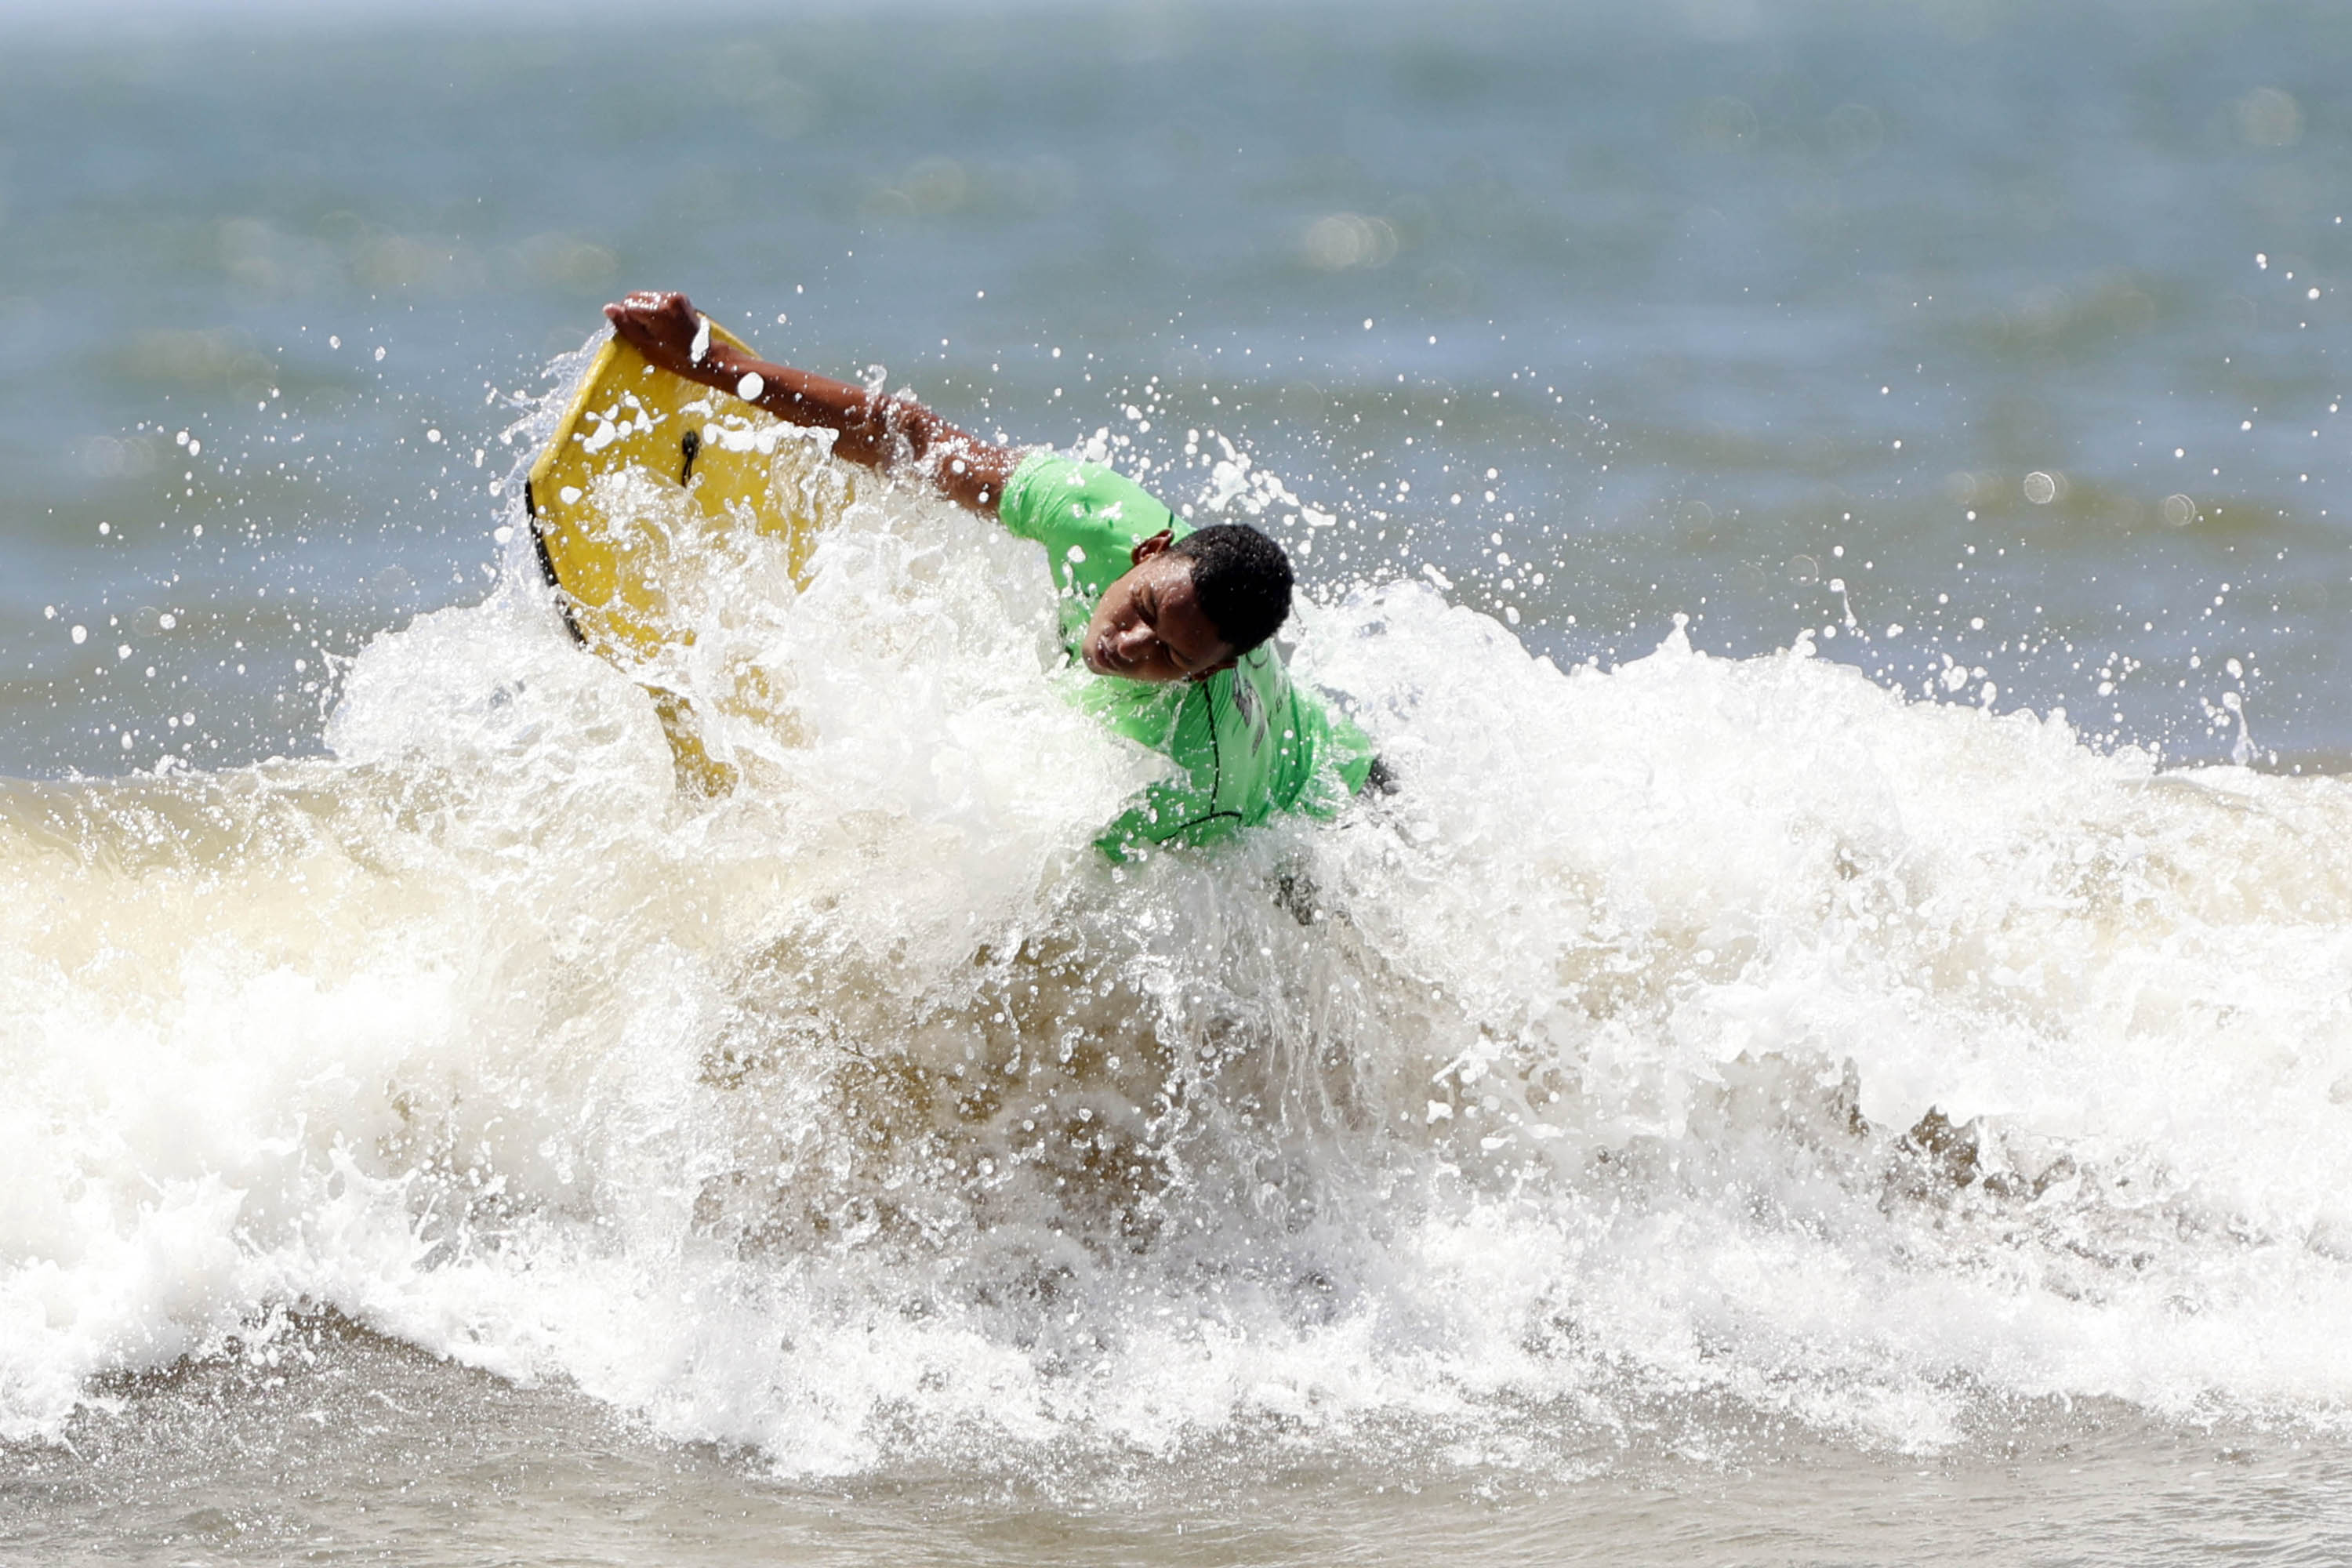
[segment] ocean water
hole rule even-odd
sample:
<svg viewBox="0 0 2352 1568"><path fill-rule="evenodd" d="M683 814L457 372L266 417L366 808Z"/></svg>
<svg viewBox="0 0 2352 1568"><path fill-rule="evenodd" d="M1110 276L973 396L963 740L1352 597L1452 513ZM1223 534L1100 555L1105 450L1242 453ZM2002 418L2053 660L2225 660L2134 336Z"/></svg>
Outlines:
<svg viewBox="0 0 2352 1568"><path fill-rule="evenodd" d="M2337 1562L2352 1548L2352 671L2341 379L2352 23L2317 5L1689 3L1658 6L1189 5L766 14L0 7L0 1560L30 1563ZM613 294L675 285L776 357L903 387L989 434L1099 452L1202 514L1254 517L1293 547L1307 584L1289 657L1376 735L1405 788L1342 818L1114 869L1087 841L1152 764L1085 724L1059 691L1035 549L918 494L875 493L823 539L808 587L755 554L704 584L695 678L743 784L719 801L682 795L648 699L566 639L520 531L519 480Z"/></svg>

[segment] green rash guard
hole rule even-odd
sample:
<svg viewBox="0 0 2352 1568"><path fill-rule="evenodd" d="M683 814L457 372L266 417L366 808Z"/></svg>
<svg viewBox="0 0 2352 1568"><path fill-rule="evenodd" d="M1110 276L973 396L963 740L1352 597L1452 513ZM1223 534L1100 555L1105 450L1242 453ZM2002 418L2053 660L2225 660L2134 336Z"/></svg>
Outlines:
<svg viewBox="0 0 2352 1568"><path fill-rule="evenodd" d="M1087 681L1076 700L1118 733L1171 757L1180 773L1147 787L1095 842L1113 859L1127 859L1141 845L1213 843L1280 810L1328 818L1364 784L1374 757L1371 743L1356 726L1293 685L1275 647L1267 642L1207 680L1155 684L1099 676ZM1001 495L998 516L1011 532L1044 544L1058 588L1061 641L1071 659L1080 662L1083 634L1104 591L1131 567L1135 544L1166 529L1181 538L1195 531L1144 489L1110 468L1038 451L1023 459Z"/></svg>

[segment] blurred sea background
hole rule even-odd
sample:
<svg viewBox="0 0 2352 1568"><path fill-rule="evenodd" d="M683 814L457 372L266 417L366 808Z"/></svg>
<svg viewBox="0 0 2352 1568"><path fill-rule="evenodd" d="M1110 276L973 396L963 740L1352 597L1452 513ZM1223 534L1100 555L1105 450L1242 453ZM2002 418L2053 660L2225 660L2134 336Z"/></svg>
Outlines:
<svg viewBox="0 0 2352 1568"><path fill-rule="evenodd" d="M2352 495L2340 356L2352 180L2352 15L2271 1L1145 4L646 8L0 5L0 852L13 911L0 994L0 1558L31 1562L1517 1562L2335 1561L2347 1536L2352 1087ZM1046 601L1019 546L907 497L845 533L825 588L733 607L748 661L799 694L814 747L729 804L675 800L638 694L565 645L518 537L520 472L611 297L676 287L775 360L902 388L987 435L1108 452L1191 504L1245 508L1301 557L1297 667L1366 719L1409 781L1397 813L1113 879L1082 847L1137 764L1068 728L1029 656ZM1311 919L1264 891L1306 866L1327 902Z"/></svg>

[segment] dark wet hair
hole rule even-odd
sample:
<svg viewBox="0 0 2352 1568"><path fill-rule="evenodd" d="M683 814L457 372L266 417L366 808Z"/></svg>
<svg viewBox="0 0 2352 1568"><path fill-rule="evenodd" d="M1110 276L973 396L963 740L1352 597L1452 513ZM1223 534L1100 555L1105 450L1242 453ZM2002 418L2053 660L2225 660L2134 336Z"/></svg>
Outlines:
<svg viewBox="0 0 2352 1568"><path fill-rule="evenodd" d="M1286 554L1274 540L1247 524L1222 523L1204 527L1170 544L1168 554L1191 561L1196 599L1204 614L1236 656L1248 653L1268 640L1286 620L1291 603L1293 574Z"/></svg>

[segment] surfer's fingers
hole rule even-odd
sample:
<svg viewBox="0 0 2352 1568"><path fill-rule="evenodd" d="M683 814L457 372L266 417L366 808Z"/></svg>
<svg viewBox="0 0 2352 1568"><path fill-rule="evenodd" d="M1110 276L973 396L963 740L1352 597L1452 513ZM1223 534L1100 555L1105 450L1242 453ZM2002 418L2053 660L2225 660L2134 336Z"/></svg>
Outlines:
<svg viewBox="0 0 2352 1568"><path fill-rule="evenodd" d="M664 317L673 317L691 322L697 315L687 296L677 291L632 291L619 300L604 305L604 312L616 326L627 321L647 323Z"/></svg>
<svg viewBox="0 0 2352 1568"><path fill-rule="evenodd" d="M675 369L672 360L689 360L689 346L700 329L701 320L683 294L636 293L604 307L617 336L637 348L650 361Z"/></svg>

